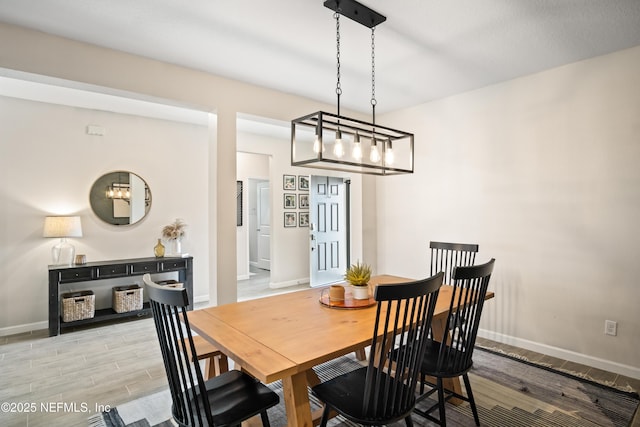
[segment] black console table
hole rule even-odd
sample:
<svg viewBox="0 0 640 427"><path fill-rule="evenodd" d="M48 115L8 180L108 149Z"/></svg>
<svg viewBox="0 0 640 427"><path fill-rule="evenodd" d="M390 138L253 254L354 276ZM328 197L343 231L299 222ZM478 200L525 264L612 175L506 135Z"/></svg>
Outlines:
<svg viewBox="0 0 640 427"><path fill-rule="evenodd" d="M93 318L68 322L61 322L60 284L136 276L156 273L179 272L179 281L183 283L191 300L188 310L193 310L193 257L173 257L155 258L151 257L86 263L82 265L62 266L53 265L49 267L49 336L56 336L64 329L82 325L129 317L140 317L149 315L151 311L149 305L146 301L141 310L123 313L117 313L111 308L96 310Z"/></svg>

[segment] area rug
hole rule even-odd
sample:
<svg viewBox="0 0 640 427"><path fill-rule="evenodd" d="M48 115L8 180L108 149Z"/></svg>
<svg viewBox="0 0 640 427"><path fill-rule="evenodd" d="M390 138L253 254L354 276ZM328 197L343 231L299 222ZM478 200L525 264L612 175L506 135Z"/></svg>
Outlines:
<svg viewBox="0 0 640 427"><path fill-rule="evenodd" d="M526 427L535 426L582 427L628 427L640 402L637 392L622 391L564 373L555 371L496 353L479 349L474 354L474 367L470 373L470 377L482 427ZM96 427L168 427L176 425L170 417L171 399L168 390L118 406L107 413L96 415L89 420L89 426ZM359 362L349 355L314 368L323 381L361 366ZM473 416L467 403L459 406L447 404L446 413L448 425L453 427L474 426ZM285 408L281 398L281 403L268 411L272 427L286 426ZM336 427L345 427L353 425L341 417L335 417L328 425ZM425 427L435 425L419 416L414 415L414 425ZM282 396L282 385L279 381L268 385ZM318 408L320 404L311 396L312 409ZM419 403L419 407L428 407L432 402L428 400ZM391 425L405 426L403 421Z"/></svg>

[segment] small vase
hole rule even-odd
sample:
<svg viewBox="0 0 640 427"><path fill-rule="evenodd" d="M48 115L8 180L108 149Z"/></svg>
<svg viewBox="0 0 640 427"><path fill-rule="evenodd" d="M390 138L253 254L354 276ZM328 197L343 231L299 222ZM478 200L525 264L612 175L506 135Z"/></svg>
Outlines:
<svg viewBox="0 0 640 427"><path fill-rule="evenodd" d="M369 290L368 285L360 286L351 285L352 295L353 299L361 299L359 300L369 299Z"/></svg>
<svg viewBox="0 0 640 427"><path fill-rule="evenodd" d="M175 239L171 241L173 246L172 251L172 255L176 256L180 256L181 254L181 240L179 239Z"/></svg>
<svg viewBox="0 0 640 427"><path fill-rule="evenodd" d="M339 285L331 285L329 289L329 300L338 301L344 301L345 297L345 290L343 286Z"/></svg>
<svg viewBox="0 0 640 427"><path fill-rule="evenodd" d="M165 251L165 246L161 243L161 239L159 239L158 238L157 243L154 247L154 253L155 257L161 258L159 257L164 257Z"/></svg>

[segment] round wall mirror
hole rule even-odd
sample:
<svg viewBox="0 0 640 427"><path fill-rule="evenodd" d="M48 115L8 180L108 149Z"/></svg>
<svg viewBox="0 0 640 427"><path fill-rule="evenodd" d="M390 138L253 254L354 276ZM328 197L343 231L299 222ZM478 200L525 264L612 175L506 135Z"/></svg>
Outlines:
<svg viewBox="0 0 640 427"><path fill-rule="evenodd" d="M126 171L115 171L106 174L97 179L92 186L90 194L90 205L95 215L106 223L114 225L130 225L141 221L151 209L151 192L146 182L139 176L134 173Z"/></svg>

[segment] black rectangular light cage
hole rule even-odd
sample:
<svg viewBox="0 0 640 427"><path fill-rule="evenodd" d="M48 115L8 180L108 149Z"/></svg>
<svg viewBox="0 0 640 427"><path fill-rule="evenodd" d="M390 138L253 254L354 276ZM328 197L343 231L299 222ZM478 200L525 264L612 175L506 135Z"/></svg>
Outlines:
<svg viewBox="0 0 640 427"><path fill-rule="evenodd" d="M291 165L375 175L392 175L414 173L414 135L409 133L322 111L313 113L291 121ZM335 146L342 143L342 150Z"/></svg>

